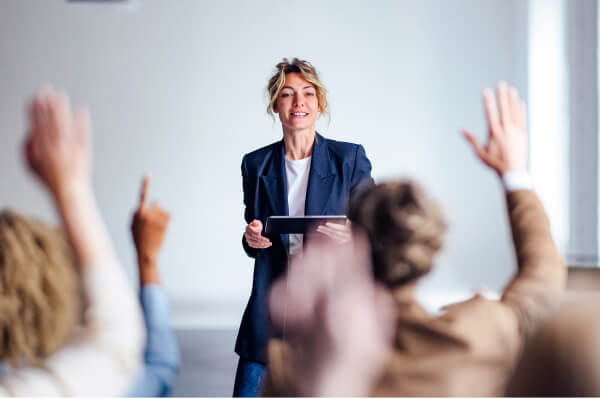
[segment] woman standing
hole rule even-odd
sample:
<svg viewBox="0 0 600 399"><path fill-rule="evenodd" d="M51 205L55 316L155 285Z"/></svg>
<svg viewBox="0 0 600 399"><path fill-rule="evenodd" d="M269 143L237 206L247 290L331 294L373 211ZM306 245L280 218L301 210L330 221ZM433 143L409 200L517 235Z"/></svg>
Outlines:
<svg viewBox="0 0 600 399"><path fill-rule="evenodd" d="M235 350L240 357L235 379L234 396L256 396L266 365L266 345L272 334L268 312L267 297L271 283L284 272L288 256L302 251L303 235L264 235L263 226L268 216L281 215L298 216L343 214L351 191L364 180L371 180L371 165L361 145L327 139L316 132L316 121L321 114L328 113L326 91L314 67L308 62L294 58L290 63L286 58L276 66L276 72L270 80L267 88L270 100L266 111L271 114L277 114L282 124L283 139L245 155L242 162L242 170L246 228L242 241L245 252L255 260L252 292L241 323ZM346 241L351 234L346 226L327 224L318 227L318 231L340 242Z"/></svg>

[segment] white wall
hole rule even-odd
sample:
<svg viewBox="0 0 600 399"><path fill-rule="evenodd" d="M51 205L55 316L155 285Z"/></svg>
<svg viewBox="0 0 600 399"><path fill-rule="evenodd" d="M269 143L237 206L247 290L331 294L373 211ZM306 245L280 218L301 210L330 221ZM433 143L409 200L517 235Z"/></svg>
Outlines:
<svg viewBox="0 0 600 399"><path fill-rule="evenodd" d="M164 282L173 302L176 323L210 326L237 325L250 290L252 263L244 254L239 240L244 228L240 168L242 154L281 138L280 127L265 114L264 86L275 64L283 57L304 57L315 64L331 94L332 122L318 127L328 137L363 143L373 164L376 180L400 175L416 177L444 204L451 226L437 270L423 285L422 297L431 301L442 293L468 292L482 285L498 290L515 270L501 189L496 177L477 162L459 133L461 127L470 127L484 136L484 122L480 97L481 89L504 79L526 90L526 3L519 0L309 1L302 2L264 1L137 0L126 4L75 4L60 0L1 0L0 5L0 124L0 207L11 206L28 213L57 220L44 192L27 176L18 152L24 133L24 102L43 81L68 89L75 103L88 103L93 116L95 162L94 187L117 249L131 271L134 257L128 226L143 171L152 171L151 195L172 212L173 218L161 260Z"/></svg>

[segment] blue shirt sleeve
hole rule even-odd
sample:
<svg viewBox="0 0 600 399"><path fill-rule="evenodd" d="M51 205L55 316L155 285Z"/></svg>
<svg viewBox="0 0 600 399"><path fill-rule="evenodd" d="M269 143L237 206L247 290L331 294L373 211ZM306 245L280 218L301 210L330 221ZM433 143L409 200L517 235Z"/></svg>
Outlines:
<svg viewBox="0 0 600 399"><path fill-rule="evenodd" d="M159 285L146 285L141 288L140 296L147 333L147 340L144 358L144 368L126 396L135 397L144 397L167 396L171 389L174 379L178 372L180 364L180 357L178 345L174 334L170 326L169 319L168 298L163 288Z"/></svg>

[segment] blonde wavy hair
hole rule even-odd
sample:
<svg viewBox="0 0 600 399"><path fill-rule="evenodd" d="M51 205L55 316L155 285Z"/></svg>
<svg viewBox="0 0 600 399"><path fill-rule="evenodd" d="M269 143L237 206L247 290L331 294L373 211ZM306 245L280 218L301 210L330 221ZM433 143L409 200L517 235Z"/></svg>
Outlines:
<svg viewBox="0 0 600 399"><path fill-rule="evenodd" d="M376 185L370 184L361 188L350 198L348 216L354 226L362 228L368 236L371 246L374 274L376 279L391 288L413 281L429 272L432 268L434 257L442 246L442 237L446 227L441 208L436 202L430 199L416 182L409 180L401 180Z"/></svg>
<svg viewBox="0 0 600 399"><path fill-rule="evenodd" d="M0 213L0 360L15 367L41 364L42 360L55 352L71 339L76 327L82 321L82 301L80 284L73 251L64 233L60 230L27 218L13 211L5 210Z"/></svg>
<svg viewBox="0 0 600 399"><path fill-rule="evenodd" d="M267 88L267 92L269 99L269 103L267 107L267 113L273 117L277 108L277 100L280 93L285 84L285 78L288 73L299 73L306 80L314 86L318 100L320 112L330 117L329 105L327 99L327 90L321 81L315 68L310 62L296 58L293 58L291 62L286 58L283 58L282 62L278 63L275 67L276 71L269 81Z"/></svg>

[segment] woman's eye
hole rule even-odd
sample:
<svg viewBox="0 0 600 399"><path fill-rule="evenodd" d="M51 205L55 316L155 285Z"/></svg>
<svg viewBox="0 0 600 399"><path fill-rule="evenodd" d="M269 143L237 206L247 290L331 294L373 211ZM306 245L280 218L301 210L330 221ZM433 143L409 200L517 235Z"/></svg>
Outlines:
<svg viewBox="0 0 600 399"><path fill-rule="evenodd" d="M306 93L307 96L313 96L316 94L312 93L308 92L310 93Z"/></svg>
<svg viewBox="0 0 600 399"><path fill-rule="evenodd" d="M281 96L283 98L288 97L291 95L288 93L282 93Z"/></svg>

